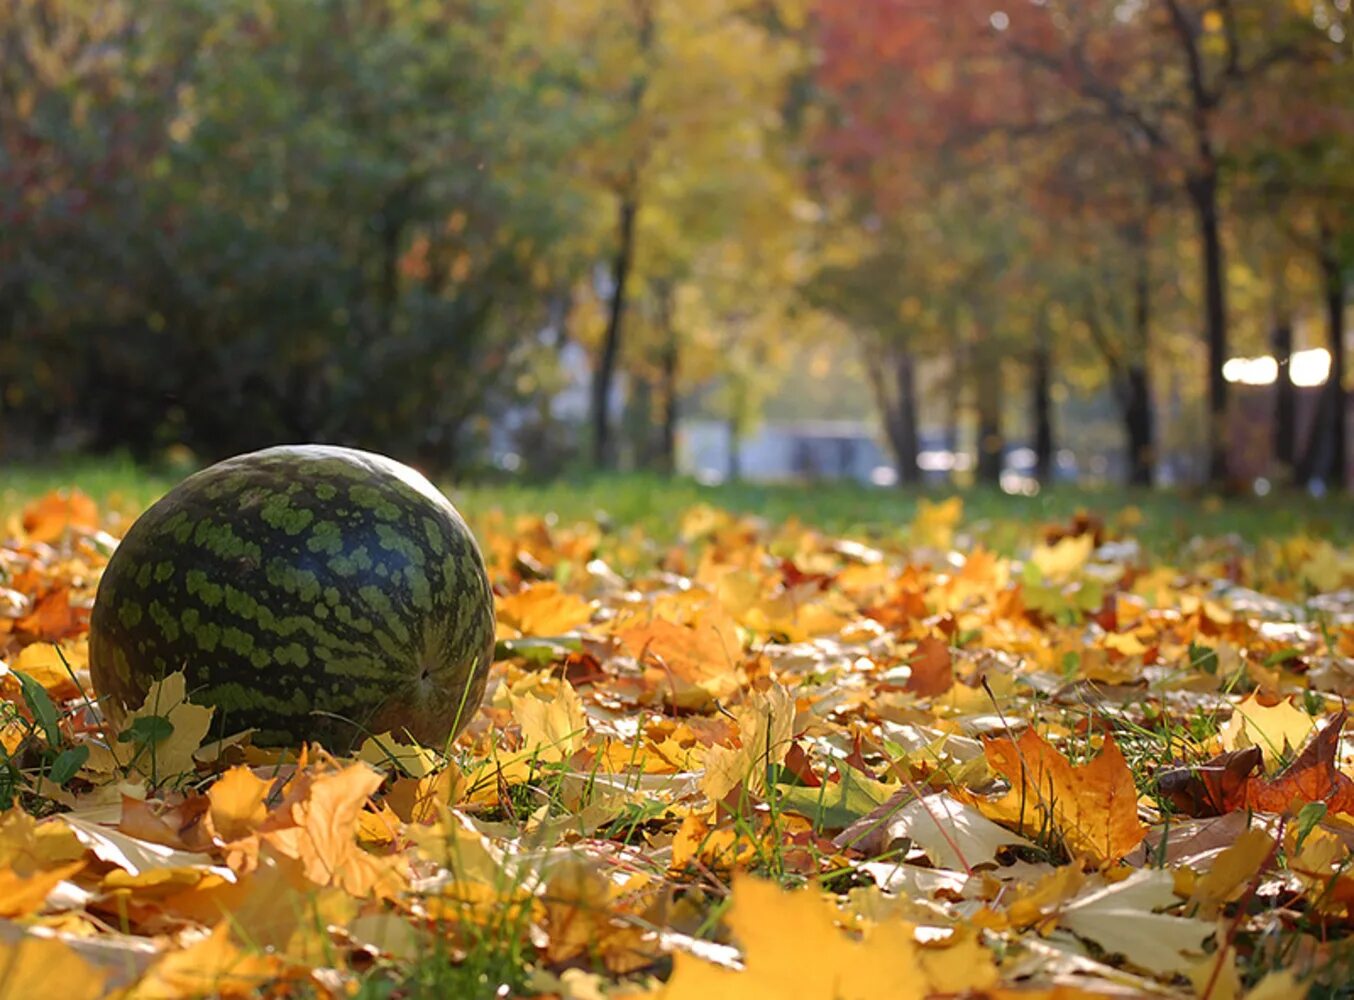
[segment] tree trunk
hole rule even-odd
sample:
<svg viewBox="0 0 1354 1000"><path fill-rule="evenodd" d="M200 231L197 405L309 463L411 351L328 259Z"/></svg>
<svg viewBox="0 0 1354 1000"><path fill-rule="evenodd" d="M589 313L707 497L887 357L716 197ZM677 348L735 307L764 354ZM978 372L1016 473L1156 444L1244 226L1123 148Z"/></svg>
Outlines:
<svg viewBox="0 0 1354 1000"><path fill-rule="evenodd" d="M1130 483L1135 486L1150 487L1154 484L1155 450L1155 423L1151 399L1149 373L1144 365L1134 364L1125 368L1122 410L1130 460Z"/></svg>
<svg viewBox="0 0 1354 1000"><path fill-rule="evenodd" d="M1333 245L1333 233L1323 224L1321 251L1319 260L1324 281L1328 344L1331 359L1330 370L1298 469L1298 477L1304 482L1324 475L1332 489L1342 490L1347 487L1347 400L1343 380L1345 362L1344 337L1345 290L1339 257Z"/></svg>
<svg viewBox="0 0 1354 1000"><path fill-rule="evenodd" d="M1187 187L1196 213L1201 238L1208 375L1208 479L1211 485L1225 485L1228 476L1227 451L1228 386L1223 374L1228 342L1224 258L1218 200L1218 179L1215 165L1210 164L1189 180Z"/></svg>
<svg viewBox="0 0 1354 1000"><path fill-rule="evenodd" d="M919 478L918 456L919 442L917 415L915 360L910 351L898 348L884 350L882 356L866 357L866 367L880 417L897 470L899 486L914 484Z"/></svg>
<svg viewBox="0 0 1354 1000"><path fill-rule="evenodd" d="M602 351L595 370L592 388L593 463L597 469L611 468L614 461L611 434L609 403L621 344L623 319L626 305L627 283L633 260L636 218L639 205L628 191L619 201L618 244L612 267L613 287Z"/></svg>
<svg viewBox="0 0 1354 1000"><path fill-rule="evenodd" d="M1003 465L1004 442L1000 424L1002 386L1000 363L993 360L982 362L976 383L978 420L977 463L976 473L978 482L990 485L999 484Z"/></svg>
<svg viewBox="0 0 1354 1000"><path fill-rule="evenodd" d="M1330 373L1326 391L1330 398L1333 414L1332 437L1332 461L1330 475L1332 488L1343 491L1348 485L1347 471L1348 455L1347 428L1347 396L1343 381L1345 368L1345 288L1338 259L1331 255L1326 275L1328 339L1331 356Z"/></svg>
<svg viewBox="0 0 1354 1000"><path fill-rule="evenodd" d="M1272 351L1278 365L1278 375L1275 386L1275 407L1273 429L1272 454L1278 480L1285 485L1294 482L1296 399L1295 388L1291 375L1291 359L1293 352L1293 330L1291 316L1281 307L1276 316L1271 338Z"/></svg>
<svg viewBox="0 0 1354 1000"><path fill-rule="evenodd" d="M1046 329L1041 320L1036 334L1037 338L1033 359L1032 384L1035 431L1034 448L1036 477L1042 485L1052 484L1054 467L1054 443L1052 421L1051 381L1052 367L1051 352Z"/></svg>
<svg viewBox="0 0 1354 1000"><path fill-rule="evenodd" d="M662 472L670 477L676 473L676 440L679 415L678 381L680 356L677 332L672 318L671 297L668 291L661 296L661 306L665 337L660 363L660 404L662 408L658 462Z"/></svg>
<svg viewBox="0 0 1354 1000"><path fill-rule="evenodd" d="M1148 238L1149 226L1145 220L1139 250L1139 260L1134 289L1134 329L1138 356L1124 367L1124 419L1130 459L1130 483L1135 486L1152 487L1155 481L1155 422L1150 389L1150 373L1147 360L1150 356L1151 308L1151 276Z"/></svg>

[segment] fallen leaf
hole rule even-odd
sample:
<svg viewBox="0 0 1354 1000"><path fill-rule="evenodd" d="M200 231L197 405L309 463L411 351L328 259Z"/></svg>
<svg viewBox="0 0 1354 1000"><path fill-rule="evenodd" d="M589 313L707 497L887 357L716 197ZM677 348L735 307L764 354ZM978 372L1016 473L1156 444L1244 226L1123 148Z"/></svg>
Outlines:
<svg viewBox="0 0 1354 1000"><path fill-rule="evenodd" d="M904 689L924 698L942 694L954 684L953 661L948 642L937 637L927 636L918 641L916 649L908 661L911 671Z"/></svg>
<svg viewBox="0 0 1354 1000"><path fill-rule="evenodd" d="M248 767L238 766L225 772L208 790L212 828L223 841L230 842L255 832L268 816L266 800L273 782L257 777Z"/></svg>
<svg viewBox="0 0 1354 1000"><path fill-rule="evenodd" d="M1022 830L1040 829L1039 813L1046 815L1073 854L1085 854L1098 863L1120 860L1141 841L1146 832L1137 815L1137 793L1132 773L1112 736L1106 735L1101 752L1090 762L1075 767L1032 729L1028 729L1014 742L1004 737L988 739L984 747L990 767L1007 778L1014 787L999 801L990 805L1003 818L1015 821Z"/></svg>
<svg viewBox="0 0 1354 1000"><path fill-rule="evenodd" d="M734 881L727 922L744 955L744 970L732 971L680 952L674 956L673 974L660 995L664 1000L739 1000L746 997L794 997L809 1000L858 1000L922 998L928 991L908 925L878 925L863 941L851 941L835 926L832 904L815 890L787 891L744 875Z"/></svg>
<svg viewBox="0 0 1354 1000"><path fill-rule="evenodd" d="M1354 781L1338 769L1338 752L1340 736L1347 714L1343 709L1311 738L1299 757L1271 780L1253 777L1248 783L1246 793L1247 807L1260 811L1282 813L1309 803L1322 802L1331 813L1354 814Z"/></svg>
<svg viewBox="0 0 1354 1000"><path fill-rule="evenodd" d="M589 731L587 717L577 693L567 681L561 680L553 698L545 698L533 693L510 696L511 712L522 730L523 753L547 761L560 761L568 759L584 745Z"/></svg>
<svg viewBox="0 0 1354 1000"><path fill-rule="evenodd" d="M77 489L62 490L51 492L28 504L23 511L22 526L30 541L44 543L56 543L70 529L93 531L98 529L98 513L96 504L89 496Z"/></svg>
<svg viewBox="0 0 1354 1000"><path fill-rule="evenodd" d="M971 871L974 866L994 862L996 853L1003 847L1010 845L1034 846L1028 839L991 821L975 808L961 803L946 793L935 793L918 799L905 789L842 833L835 841L839 847L855 847L870 855L884 854L901 839L908 839L921 848L937 867Z"/></svg>
<svg viewBox="0 0 1354 1000"><path fill-rule="evenodd" d="M1286 753L1303 745L1316 727L1316 720L1286 700L1272 706L1261 705L1253 693L1236 706L1232 716L1218 733L1219 741L1225 751L1241 750L1251 746L1259 747L1267 768L1272 769Z"/></svg>
<svg viewBox="0 0 1354 1000"><path fill-rule="evenodd" d="M1084 892L1065 904L1058 918L1060 925L1096 943L1107 952L1121 954L1135 965L1159 975L1187 975L1203 955L1204 942L1218 930L1215 922L1153 912L1179 903L1173 891L1174 879L1170 872L1157 869L1137 871L1124 880Z"/></svg>
<svg viewBox="0 0 1354 1000"><path fill-rule="evenodd" d="M498 620L525 636L546 637L560 635L585 624L591 619L593 609L591 603L576 595L563 591L555 582L542 582L529 585L517 593L496 598L495 605Z"/></svg>
<svg viewBox="0 0 1354 1000"><path fill-rule="evenodd" d="M739 729L740 745L735 748L716 746L707 751L701 788L711 801L720 801L742 782L750 795L765 795L768 768L782 763L789 750L794 733L795 703L793 696L782 686L775 685L766 691L756 693L735 711Z"/></svg>
<svg viewBox="0 0 1354 1000"><path fill-rule="evenodd" d="M30 932L15 943L0 942L0 1000L31 1000L35 997L53 996L55 985L53 980L59 976L59 994L62 1000L94 1000L106 994L109 973L92 965L64 942L50 938L37 936Z"/></svg>
<svg viewBox="0 0 1354 1000"><path fill-rule="evenodd" d="M261 986L279 977L284 970L283 964L274 956L245 951L232 941L228 924L223 921L206 937L184 949L171 951L149 968L125 995L125 1000L181 1000L208 995L219 997L252 997Z"/></svg>

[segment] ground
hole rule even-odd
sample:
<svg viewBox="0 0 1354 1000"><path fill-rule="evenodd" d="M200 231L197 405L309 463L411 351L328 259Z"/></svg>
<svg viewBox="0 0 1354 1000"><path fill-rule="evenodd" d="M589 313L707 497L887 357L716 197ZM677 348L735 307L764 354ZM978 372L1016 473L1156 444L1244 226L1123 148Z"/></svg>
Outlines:
<svg viewBox="0 0 1354 1000"><path fill-rule="evenodd" d="M951 498L845 487L718 487L627 477L547 486L449 487L479 536L497 596L498 654L482 711L452 747L414 747L399 733L379 734L353 758L266 752L242 742L201 747L209 716L173 676L117 734L104 731L88 703L86 618L107 553L132 516L176 478L101 463L7 472L0 493L0 659L7 663L0 841L0 955L15 997L59 967L72 995L191 996L205 993L346 996L484 995L906 997L972 991L1293 996L1335 988L1348 977L1354 795L1340 735L1354 675L1354 521L1341 501L1073 492L1019 498L979 492Z"/></svg>

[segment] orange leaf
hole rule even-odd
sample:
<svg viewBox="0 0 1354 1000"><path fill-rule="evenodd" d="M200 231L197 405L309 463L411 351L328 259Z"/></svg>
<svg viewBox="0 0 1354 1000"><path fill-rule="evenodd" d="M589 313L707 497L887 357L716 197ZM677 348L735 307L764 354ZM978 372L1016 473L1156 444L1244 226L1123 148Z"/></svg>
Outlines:
<svg viewBox="0 0 1354 1000"><path fill-rule="evenodd" d="M526 636L555 636L587 623L592 616L592 605L577 595L565 592L554 582L544 582L532 585L517 593L496 599L496 610L499 621L516 629Z"/></svg>
<svg viewBox="0 0 1354 1000"><path fill-rule="evenodd" d="M930 697L941 694L948 690L954 684L953 661L947 640L928 635L919 641L915 653L909 662L911 672L904 689L921 697Z"/></svg>
<svg viewBox="0 0 1354 1000"><path fill-rule="evenodd" d="M233 841L252 833L263 823L267 816L266 798L272 783L256 776L247 766L237 766L226 772L209 790L210 814L214 830L225 842Z"/></svg>
<svg viewBox="0 0 1354 1000"><path fill-rule="evenodd" d="M728 698L740 686L737 669L742 657L742 643L733 620L721 613L716 624L705 618L690 626L677 624L661 619L624 629L617 634L621 644L631 655L654 667L656 682L673 703L685 707L701 707L712 699Z"/></svg>
<svg viewBox="0 0 1354 1000"><path fill-rule="evenodd" d="M89 613L88 609L72 605L69 588L59 587L39 599L31 612L17 621L17 629L40 641L55 641L87 630Z"/></svg>
<svg viewBox="0 0 1354 1000"><path fill-rule="evenodd" d="M1026 730L1016 742L1003 738L989 739L984 747L990 766L1011 781L1012 789L995 806L1003 818L1015 819L1027 830L1039 830L1041 814L1049 819L1072 853L1088 855L1098 863L1119 860L1140 842L1147 832L1137 817L1137 792L1130 769L1112 737L1107 734L1101 753L1092 761L1076 767L1033 730Z"/></svg>
<svg viewBox="0 0 1354 1000"><path fill-rule="evenodd" d="M78 861L50 870L40 871L28 876L21 875L11 868L0 868L0 917L13 919L29 916L41 909L49 893L61 882L85 867L85 861Z"/></svg>
<svg viewBox="0 0 1354 1000"><path fill-rule="evenodd" d="M57 541L70 528L97 530L98 520L96 503L88 496L76 489L51 492L25 507L22 522L25 533L31 541L49 543Z"/></svg>
<svg viewBox="0 0 1354 1000"><path fill-rule="evenodd" d="M230 939L229 921L222 921L209 936L184 949L168 953L151 967L126 995L127 1000L175 1000L206 995L225 997L253 996L260 986L279 977L284 970L281 962L274 956L244 951Z"/></svg>

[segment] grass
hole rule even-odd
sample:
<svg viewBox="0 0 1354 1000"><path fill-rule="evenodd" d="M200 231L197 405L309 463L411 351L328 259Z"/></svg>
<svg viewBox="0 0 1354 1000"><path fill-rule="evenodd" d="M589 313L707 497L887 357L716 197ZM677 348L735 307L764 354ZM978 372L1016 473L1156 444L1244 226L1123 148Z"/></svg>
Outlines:
<svg viewBox="0 0 1354 1000"><path fill-rule="evenodd" d="M889 538L911 522L922 499L939 499L950 492L873 488L849 483L777 484L732 483L706 487L686 478L670 480L646 474L579 476L549 483L443 483L455 501L472 522L493 509L508 515L553 515L565 523L598 518L606 525L636 530L661 542L674 537L682 510L703 503L780 522L795 518L827 533ZM1133 536L1159 555L1173 553L1199 535L1214 539L1231 534L1250 544L1267 537L1309 533L1342 545L1354 543L1354 518L1346 498L1281 494L1260 498L1114 488L1092 489L1059 486L1034 496L1012 496L993 489L966 489L964 525L991 546L1008 553L1037 525L1067 520L1083 509L1113 521L1132 507ZM186 468L146 470L123 458L77 460L47 465L9 467L0 472L0 517L14 513L28 500L56 488L75 486L97 499L107 509L130 514L146 506L191 470Z"/></svg>

